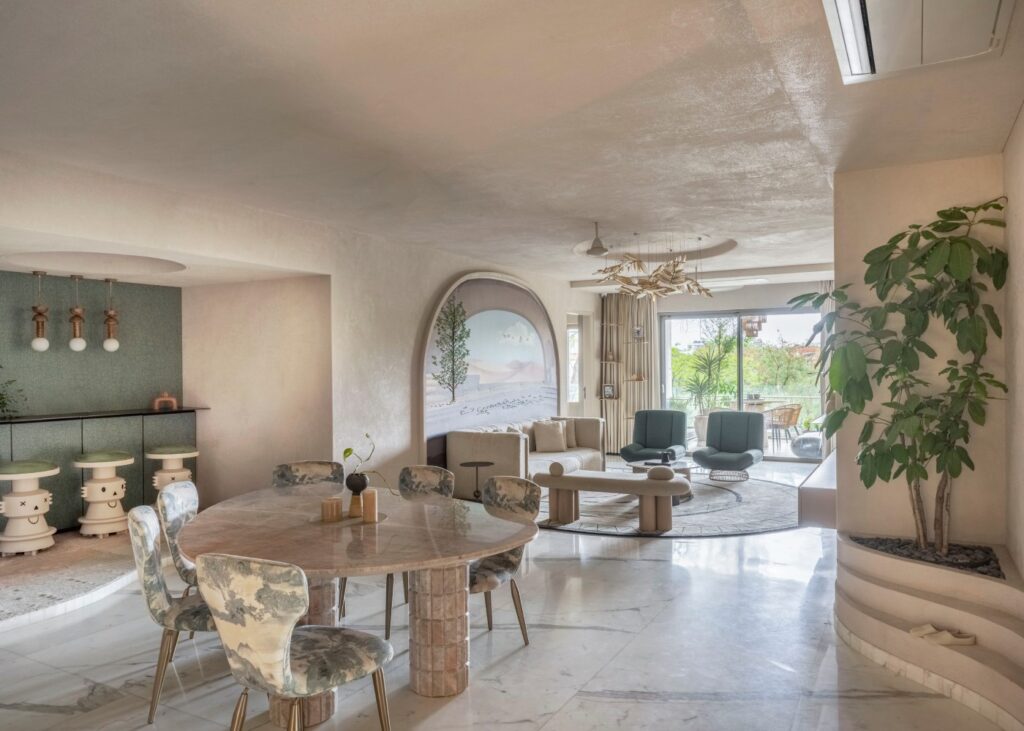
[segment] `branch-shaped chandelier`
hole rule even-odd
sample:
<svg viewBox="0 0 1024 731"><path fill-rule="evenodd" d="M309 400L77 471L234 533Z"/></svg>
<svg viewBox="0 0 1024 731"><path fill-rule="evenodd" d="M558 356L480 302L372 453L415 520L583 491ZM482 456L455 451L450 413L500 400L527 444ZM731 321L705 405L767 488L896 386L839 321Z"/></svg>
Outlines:
<svg viewBox="0 0 1024 731"><path fill-rule="evenodd" d="M618 285L619 292L640 299L646 297L658 298L675 294L693 294L711 298L711 292L694 278L685 272L686 255L681 254L673 257L658 266L648 273L646 264L639 256L625 252L620 262L598 270L595 274L602 276L601 283L614 283Z"/></svg>

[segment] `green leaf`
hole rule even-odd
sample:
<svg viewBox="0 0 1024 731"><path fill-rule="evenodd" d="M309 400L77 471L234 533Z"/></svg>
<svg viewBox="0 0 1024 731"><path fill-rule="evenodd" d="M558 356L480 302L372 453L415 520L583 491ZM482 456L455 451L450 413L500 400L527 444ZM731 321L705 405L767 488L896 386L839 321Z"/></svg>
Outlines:
<svg viewBox="0 0 1024 731"><path fill-rule="evenodd" d="M1005 221L1000 219L991 219L987 218L978 220L977 223L989 225L1003 228L1007 227Z"/></svg>
<svg viewBox="0 0 1024 731"><path fill-rule="evenodd" d="M869 419L865 423L858 438L858 443L863 444L870 442L874 427L874 422Z"/></svg>
<svg viewBox="0 0 1024 731"><path fill-rule="evenodd" d="M948 233L956 230L961 227L962 224L956 223L949 221L940 221L942 222L937 222L931 225L931 230L942 233Z"/></svg>
<svg viewBox="0 0 1024 731"><path fill-rule="evenodd" d="M847 372L850 378L855 379L861 379L867 376L867 360L863 349L859 343L853 342L849 342L844 349L844 356L847 362Z"/></svg>
<svg viewBox="0 0 1024 731"><path fill-rule="evenodd" d="M925 263L925 273L929 278L933 278L943 271L949 259L950 251L950 245L948 240L943 239L933 245Z"/></svg>
<svg viewBox="0 0 1024 731"><path fill-rule="evenodd" d="M986 416L986 412L982 403L973 400L968 403L968 412L972 421L980 426L985 425Z"/></svg>
<svg viewBox="0 0 1024 731"><path fill-rule="evenodd" d="M351 457L355 450L351 447L343 449L343 460L346 460Z"/></svg>
<svg viewBox="0 0 1024 731"><path fill-rule="evenodd" d="M956 279L960 281L965 281L970 278L973 267L973 255L969 245L961 241L956 241L950 248L948 267L950 274Z"/></svg>
<svg viewBox="0 0 1024 731"><path fill-rule="evenodd" d="M861 460L860 479L866 488L870 488L875 482L877 478L877 474L874 457L870 454L864 454Z"/></svg>
<svg viewBox="0 0 1024 731"><path fill-rule="evenodd" d="M881 361L883 365L889 366L894 365L898 361L903 349L901 340L889 340L884 344L881 356Z"/></svg>
<svg viewBox="0 0 1024 731"><path fill-rule="evenodd" d="M830 438L839 430L849 413L849 410L845 408L840 408L828 414L823 423L826 438Z"/></svg>
<svg viewBox="0 0 1024 731"><path fill-rule="evenodd" d="M988 304L984 304L982 307L984 314L992 330L996 335L998 337L1002 338L1002 329L1000 321L992 305Z"/></svg>
<svg viewBox="0 0 1024 731"><path fill-rule="evenodd" d="M832 390L837 392L842 393L849 378L848 362L845 356L845 345L834 352L829 365L829 383Z"/></svg>
<svg viewBox="0 0 1024 731"><path fill-rule="evenodd" d="M969 219L962 209L956 208L950 208L948 209L940 210L937 214L941 219L949 221L965 221Z"/></svg>
<svg viewBox="0 0 1024 731"><path fill-rule="evenodd" d="M895 247L891 244L885 244L869 251L863 258L864 263L871 264L886 261Z"/></svg>

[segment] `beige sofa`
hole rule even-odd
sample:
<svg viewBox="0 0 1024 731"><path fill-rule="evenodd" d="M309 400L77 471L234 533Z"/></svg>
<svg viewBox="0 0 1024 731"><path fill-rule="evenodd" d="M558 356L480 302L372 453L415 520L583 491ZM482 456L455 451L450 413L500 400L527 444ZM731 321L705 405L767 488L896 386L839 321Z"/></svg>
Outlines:
<svg viewBox="0 0 1024 731"><path fill-rule="evenodd" d="M581 469L604 471L606 464L604 445L604 419L590 417L552 417L553 419L566 421L570 447L564 452L537 452L532 422L492 425L448 432L446 447L448 469L455 474L455 497L471 500L476 486L475 468L459 466L464 462L479 461L494 462L493 466L479 468L480 485L490 476L507 475L531 478L536 472L547 471L552 462L572 458L578 461Z"/></svg>

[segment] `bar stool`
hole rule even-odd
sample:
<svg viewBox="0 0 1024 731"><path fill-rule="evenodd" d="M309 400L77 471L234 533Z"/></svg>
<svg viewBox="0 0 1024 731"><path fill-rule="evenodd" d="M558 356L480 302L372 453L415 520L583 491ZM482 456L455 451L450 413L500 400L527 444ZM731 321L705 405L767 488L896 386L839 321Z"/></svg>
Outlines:
<svg viewBox="0 0 1024 731"><path fill-rule="evenodd" d="M134 457L126 452L112 451L110 452L92 452L79 455L72 464L77 468L91 470L91 477L84 482L81 495L87 504L86 514L78 519L81 524L80 533L85 536L95 535L102 538L108 535L127 531L127 518L121 502L126 493L126 481L117 475L116 467L134 464Z"/></svg>
<svg viewBox="0 0 1024 731"><path fill-rule="evenodd" d="M184 459L199 457L199 452L195 446L189 445L169 445L171 446L155 447L145 452L145 458L155 460L160 460L162 464L161 469L156 470L153 476L153 487L159 491L172 482L192 481L192 472L184 466Z"/></svg>
<svg viewBox="0 0 1024 731"><path fill-rule="evenodd" d="M45 514L52 504L51 492L39 488L39 478L57 475L61 469L55 464L43 461L15 461L0 464L0 482L12 481L12 491L0 499L0 511L8 520L0 540L0 556L6 557L20 553L32 555L56 544L52 536L57 530L46 523Z"/></svg>

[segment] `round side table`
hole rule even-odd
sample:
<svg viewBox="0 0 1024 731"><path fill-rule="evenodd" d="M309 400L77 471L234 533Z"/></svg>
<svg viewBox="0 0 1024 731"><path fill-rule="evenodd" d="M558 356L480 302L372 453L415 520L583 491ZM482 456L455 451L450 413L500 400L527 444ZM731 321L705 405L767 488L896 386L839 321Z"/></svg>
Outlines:
<svg viewBox="0 0 1024 731"><path fill-rule="evenodd" d="M479 488L479 469L482 467L489 467L494 465L494 463L490 461L467 461L459 464L462 467L470 467L475 469L475 487L473 495L475 499L479 501L481 498L481 492Z"/></svg>
<svg viewBox="0 0 1024 731"><path fill-rule="evenodd" d="M127 518L121 502L126 493L126 481L117 475L116 467L134 464L134 457L126 452L112 451L110 452L92 452L79 455L73 463L76 468L91 469L91 477L85 481L82 490L82 496L87 504L86 514L78 519L81 524L80 533L85 536L97 536L102 538L108 535L127 531Z"/></svg>
<svg viewBox="0 0 1024 731"><path fill-rule="evenodd" d="M199 457L199 452L195 446L189 445L171 445L169 446L151 448L144 454L147 459L158 460L162 462L161 468L155 471L152 482L155 489L160 490L172 483L182 481L192 480L192 472L184 466L184 459Z"/></svg>
<svg viewBox="0 0 1024 731"><path fill-rule="evenodd" d="M51 547L55 544L53 536L57 529L46 524L45 514L52 504L52 496L50 492L39 487L39 479L59 474L60 468L55 464L42 461L14 461L0 464L0 482L10 481L13 489L0 500L0 511L8 520L0 540L0 556L6 557L17 554L35 555L38 551Z"/></svg>

